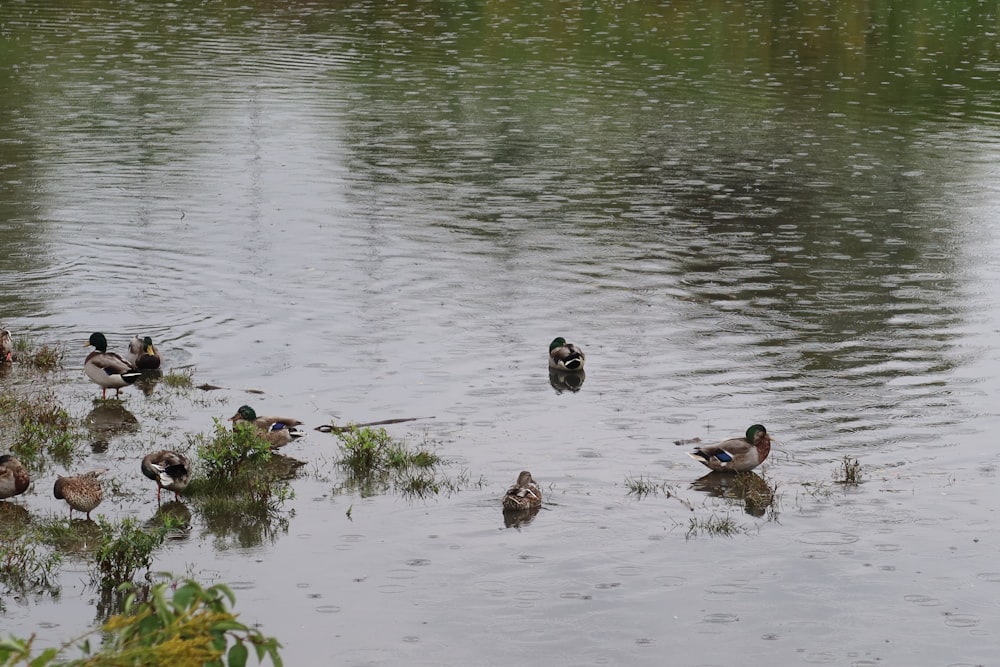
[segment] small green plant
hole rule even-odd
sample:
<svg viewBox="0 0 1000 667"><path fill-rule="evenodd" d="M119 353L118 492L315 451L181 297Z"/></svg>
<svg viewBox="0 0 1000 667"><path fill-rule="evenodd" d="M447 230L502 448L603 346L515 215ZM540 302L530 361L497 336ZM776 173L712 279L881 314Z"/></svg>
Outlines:
<svg viewBox="0 0 1000 667"><path fill-rule="evenodd" d="M231 482L239 477L245 466L267 463L270 459L272 454L270 444L260 436L257 428L251 423L237 423L231 431L216 418L214 437L210 440L203 440L197 449L204 476L210 481L223 482Z"/></svg>
<svg viewBox="0 0 1000 667"><path fill-rule="evenodd" d="M101 541L95 553L95 570L92 574L92 579L104 589L113 588L128 582L132 582L139 569L144 568L148 569L152 564L152 552L163 543L168 529L167 525L159 526L152 530L144 529L135 518L127 517L117 524L111 524L101 516L99 523L101 534Z"/></svg>
<svg viewBox="0 0 1000 667"><path fill-rule="evenodd" d="M642 476L637 477L626 477L625 482L626 486L629 490L629 495L633 495L640 499L648 495L657 495L661 493L669 498L673 495L665 482L657 482Z"/></svg>
<svg viewBox="0 0 1000 667"><path fill-rule="evenodd" d="M57 552L44 550L30 535L22 535L20 539L10 540L4 539L0 544L0 582L9 589L18 591L39 590L57 590L55 575L62 559Z"/></svg>
<svg viewBox="0 0 1000 667"><path fill-rule="evenodd" d="M123 613L113 616L101 626L56 648L47 648L35 656L32 648L34 636L26 640L13 637L0 640L0 665L35 667L113 667L121 665L202 665L240 667L246 665L252 649L260 663L267 657L275 667L281 667L280 644L275 638L265 636L258 629L242 624L232 610L236 598L229 588L221 584L205 588L192 579L177 583L170 597L171 583L160 583L151 587L147 600L141 601L133 592L125 600ZM65 654L75 648L83 657L66 661ZM99 633L101 637L100 647L94 651L90 639Z"/></svg>
<svg viewBox="0 0 1000 667"><path fill-rule="evenodd" d="M862 480L862 466L858 460L845 455L841 461L840 466L835 476L835 480L840 484L857 486Z"/></svg>
<svg viewBox="0 0 1000 667"><path fill-rule="evenodd" d="M172 370L162 376L161 380L164 385L172 389L181 390L187 390L193 388L193 381L194 369L184 369L182 370Z"/></svg>
<svg viewBox="0 0 1000 667"><path fill-rule="evenodd" d="M0 432L10 438L10 450L28 469L37 471L43 469L48 456L65 465L71 461L84 432L82 422L72 416L58 401L53 393L46 391L23 394L6 391L0 395Z"/></svg>
<svg viewBox="0 0 1000 667"><path fill-rule="evenodd" d="M363 427L337 433L343 454L339 463L350 470L354 476L364 478L383 472L413 468L429 468L435 466L440 460L438 456L426 450L411 450L406 448L404 444L396 441L383 428L375 429Z"/></svg>
<svg viewBox="0 0 1000 667"><path fill-rule="evenodd" d="M39 370L48 371L60 368L63 354L58 348L45 344L38 345L30 337L16 336L14 343L15 357L21 363L30 365Z"/></svg>
<svg viewBox="0 0 1000 667"><path fill-rule="evenodd" d="M693 517L689 520L686 538L696 537L701 534L705 534L712 537L719 536L726 536L730 537L735 534L740 532L744 532L742 527L729 515L720 516L714 513L708 517L703 518L699 517Z"/></svg>

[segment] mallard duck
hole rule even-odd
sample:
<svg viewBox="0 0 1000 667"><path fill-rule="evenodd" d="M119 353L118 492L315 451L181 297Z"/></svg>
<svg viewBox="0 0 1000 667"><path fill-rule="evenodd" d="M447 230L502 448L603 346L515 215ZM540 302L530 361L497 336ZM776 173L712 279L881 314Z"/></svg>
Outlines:
<svg viewBox="0 0 1000 667"><path fill-rule="evenodd" d="M270 443L272 447L279 448L288 444L294 440L306 435L305 431L297 427L301 425L301 421L293 418L273 416L257 416L255 410L249 406L243 405L238 409L237 413L230 418L234 425L241 423L250 423L257 427L262 437Z"/></svg>
<svg viewBox="0 0 1000 667"><path fill-rule="evenodd" d="M503 498L502 502L504 510L523 510L540 507L542 500L542 492L529 471L521 471L515 484L509 488Z"/></svg>
<svg viewBox="0 0 1000 667"><path fill-rule="evenodd" d="M99 476L107 471L107 469L95 469L77 476L65 477L59 476L54 485L54 497L66 501L70 508L70 519L74 509L81 512L85 512L90 521L90 512L99 505L103 497L103 493Z"/></svg>
<svg viewBox="0 0 1000 667"><path fill-rule="evenodd" d="M704 446L696 448L688 455L715 471L726 471L743 472L751 470L759 465L768 457L771 447L771 440L764 426L760 424L754 424L748 428L744 438L732 438L715 445Z"/></svg>
<svg viewBox="0 0 1000 667"><path fill-rule="evenodd" d="M27 471L19 460L10 455L2 455L0 458L0 499L6 499L24 493L30 484L30 477Z"/></svg>
<svg viewBox="0 0 1000 667"><path fill-rule="evenodd" d="M9 330L5 328L0 329L0 362L11 362L14 348L12 336Z"/></svg>
<svg viewBox="0 0 1000 667"><path fill-rule="evenodd" d="M86 375L102 388L102 399L106 398L106 390L112 388L116 390L116 398L121 388L133 383L138 379L142 377L142 373L117 353L107 351L107 340L101 332L94 332L90 337L87 345L96 348L86 356L84 368Z"/></svg>
<svg viewBox="0 0 1000 667"><path fill-rule="evenodd" d="M146 455L142 460L141 469L143 474L157 483L157 500L159 505L161 498L161 490L166 489L175 492L175 499L179 501L179 492L186 488L190 480L190 466L188 458L176 452L167 450L163 450Z"/></svg>
<svg viewBox="0 0 1000 667"><path fill-rule="evenodd" d="M568 371L579 371L584 368L585 360L585 356L582 350L572 343L567 343L563 337L557 337L550 343L549 352L549 367L553 369Z"/></svg>
<svg viewBox="0 0 1000 667"><path fill-rule="evenodd" d="M130 363L136 368L140 370L154 370L159 368L161 364L161 360L157 349L149 336L141 338L137 334L130 342L127 358Z"/></svg>

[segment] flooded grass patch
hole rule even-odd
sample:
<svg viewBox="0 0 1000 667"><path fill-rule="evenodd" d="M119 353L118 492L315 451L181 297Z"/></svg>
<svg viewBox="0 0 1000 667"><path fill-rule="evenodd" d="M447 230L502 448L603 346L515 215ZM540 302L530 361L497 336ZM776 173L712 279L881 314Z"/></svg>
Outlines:
<svg viewBox="0 0 1000 667"><path fill-rule="evenodd" d="M176 390L187 390L192 389L194 385L193 381L194 369L173 370L173 369L162 376L161 382L168 388Z"/></svg>
<svg viewBox="0 0 1000 667"><path fill-rule="evenodd" d="M669 498L673 495L666 482L658 482L646 477L640 475L639 477L625 477L625 484L628 490L628 494L636 497L639 499L651 495L658 495L662 494Z"/></svg>
<svg viewBox="0 0 1000 667"><path fill-rule="evenodd" d="M336 432L342 454L336 463L349 474L337 492L355 491L364 497L392 491L411 497L424 498L444 492L454 493L470 485L471 476L465 470L456 477L449 477L436 469L443 460L427 448L411 447L389 435L383 428L357 427Z"/></svg>
<svg viewBox="0 0 1000 667"><path fill-rule="evenodd" d="M711 537L731 537L736 534L745 533L746 529L728 514L724 515L713 514L707 517L693 517L689 519L687 531L685 537L689 539L703 535Z"/></svg>
<svg viewBox="0 0 1000 667"><path fill-rule="evenodd" d="M14 357L21 363L42 371L49 371L61 368L63 355L57 347L46 344L37 344L32 338L18 335L14 341Z"/></svg>
<svg viewBox="0 0 1000 667"><path fill-rule="evenodd" d="M3 444L30 470L38 471L43 469L50 459L66 466L72 461L86 431L81 420L73 417L58 401L50 390L22 393L11 391L0 392L0 431L3 435Z"/></svg>

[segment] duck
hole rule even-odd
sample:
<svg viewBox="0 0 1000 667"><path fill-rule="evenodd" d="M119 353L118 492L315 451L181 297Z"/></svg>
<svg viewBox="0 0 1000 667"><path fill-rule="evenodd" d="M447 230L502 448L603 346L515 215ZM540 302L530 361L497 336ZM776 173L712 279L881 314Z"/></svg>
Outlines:
<svg viewBox="0 0 1000 667"><path fill-rule="evenodd" d="M585 356L582 350L577 346L571 343L567 343L565 339L561 337L557 337L550 343L549 350L549 367L553 369L567 371L579 371L583 370L585 362Z"/></svg>
<svg viewBox="0 0 1000 667"><path fill-rule="evenodd" d="M90 335L87 345L96 348L86 356L84 367L85 373L91 380L102 388L102 399L106 399L106 389L115 389L117 398L121 388L131 384L142 377L142 373L117 353L107 351L107 340L103 333L96 332Z"/></svg>
<svg viewBox="0 0 1000 667"><path fill-rule="evenodd" d="M533 478L530 471L521 471L514 485L507 490L502 501L503 509L508 510L525 510L540 507L542 502L542 493L539 486Z"/></svg>
<svg viewBox="0 0 1000 667"><path fill-rule="evenodd" d="M13 352L14 348L12 335L8 329L2 328L0 331L0 363L7 362L12 362Z"/></svg>
<svg viewBox="0 0 1000 667"><path fill-rule="evenodd" d="M28 472L18 459L8 454L0 456L0 500L6 499L24 493L27 489L31 480Z"/></svg>
<svg viewBox="0 0 1000 667"><path fill-rule="evenodd" d="M235 426L240 423L251 423L259 430L261 436L275 448L283 447L293 441L306 435L305 431L297 426L303 425L301 421L294 418L275 416L258 416L253 408L247 405L242 405L230 419Z"/></svg>
<svg viewBox="0 0 1000 667"><path fill-rule="evenodd" d="M70 508L70 520L74 509L86 513L87 520L90 520L90 512L99 505L103 497L103 492L99 476L107 471L106 467L89 471L80 475L67 477L59 476L55 482L53 492L56 499L65 500Z"/></svg>
<svg viewBox="0 0 1000 667"><path fill-rule="evenodd" d="M175 500L179 500L179 492L186 488L190 480L191 468L187 457L174 451L166 450L161 450L146 455L141 462L141 470L144 475L157 483L157 503L161 503L161 490L166 489L175 493Z"/></svg>
<svg viewBox="0 0 1000 667"><path fill-rule="evenodd" d="M765 427L760 424L754 424L748 428L743 438L731 438L714 445L698 447L687 454L714 471L746 472L755 468L765 461L771 450L771 439Z"/></svg>
<svg viewBox="0 0 1000 667"><path fill-rule="evenodd" d="M159 368L161 364L159 353L152 340L149 336L142 337L135 335L130 342L127 360L136 368L140 370L154 370Z"/></svg>

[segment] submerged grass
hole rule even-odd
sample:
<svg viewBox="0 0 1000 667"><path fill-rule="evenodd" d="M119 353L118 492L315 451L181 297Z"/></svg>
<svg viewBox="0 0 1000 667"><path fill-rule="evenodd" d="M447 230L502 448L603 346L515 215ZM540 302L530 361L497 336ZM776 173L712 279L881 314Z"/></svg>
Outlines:
<svg viewBox="0 0 1000 667"><path fill-rule="evenodd" d="M11 451L28 469L37 471L43 469L50 459L67 466L72 460L79 444L83 441L86 432L82 420L72 417L49 389L23 394L8 390L0 393L0 444Z"/></svg>
<svg viewBox="0 0 1000 667"><path fill-rule="evenodd" d="M839 484L857 486L862 480L862 466L858 459L845 455L841 461L838 470L834 473L835 481Z"/></svg>
<svg viewBox="0 0 1000 667"><path fill-rule="evenodd" d="M629 495L633 495L640 499L646 496L662 494L669 498L673 495L666 482L658 482L646 477L640 475L639 477L626 477L625 482Z"/></svg>
<svg viewBox="0 0 1000 667"><path fill-rule="evenodd" d="M720 536L731 537L735 534L745 532L745 529L734 519L729 515L718 515L714 513L707 517L693 517L689 519L687 532L685 536L688 539L702 535L706 535L712 537L716 537Z"/></svg>
<svg viewBox="0 0 1000 667"><path fill-rule="evenodd" d="M355 490L365 497L394 490L406 496L423 498L445 492L456 492L469 484L470 477L465 470L456 478L450 478L435 470L442 458L425 448L412 448L390 436L383 428L351 427L336 433L340 443L341 455L337 463L349 473L340 491Z"/></svg>
<svg viewBox="0 0 1000 667"><path fill-rule="evenodd" d="M171 370L163 375L161 381L164 385L172 389L179 390L187 390L193 388L193 383L194 369L183 369L181 370Z"/></svg>

